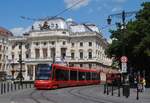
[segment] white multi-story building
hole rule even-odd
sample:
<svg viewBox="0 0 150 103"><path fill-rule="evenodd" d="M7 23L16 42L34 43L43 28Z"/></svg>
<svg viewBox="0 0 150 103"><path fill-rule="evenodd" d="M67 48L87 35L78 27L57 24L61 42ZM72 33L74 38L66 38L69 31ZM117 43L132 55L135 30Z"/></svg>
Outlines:
<svg viewBox="0 0 150 103"><path fill-rule="evenodd" d="M104 52L108 45L108 44L97 27L93 24L79 24L75 23L72 19L64 20L65 19L58 17L60 18L55 18L44 21L38 21L34 23L30 31L22 36L23 37L13 37L9 38L9 53L8 58L10 62L11 60L12 69L16 78L20 68L20 66L18 62L20 53L22 50L23 70L23 75L26 80L35 79L36 64L40 63L52 63L58 59L58 58L68 63L69 66L75 66L84 67L85 69L92 68L98 68L98 69L106 67L111 65L112 60L106 57L105 52ZM22 43L21 45L19 44Z"/></svg>
<svg viewBox="0 0 150 103"><path fill-rule="evenodd" d="M8 38L12 36L12 33L5 29L1 27L0 28L0 80L3 80L5 77L7 71L7 67L8 65L6 64L10 64L8 62L8 58L7 60L8 57L8 53L7 55L8 51L7 53L8 49Z"/></svg>

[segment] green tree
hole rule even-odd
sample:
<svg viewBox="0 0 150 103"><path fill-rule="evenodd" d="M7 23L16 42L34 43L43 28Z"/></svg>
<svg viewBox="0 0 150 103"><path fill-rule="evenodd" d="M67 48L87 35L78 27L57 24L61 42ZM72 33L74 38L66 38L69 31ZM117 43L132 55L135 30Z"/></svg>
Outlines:
<svg viewBox="0 0 150 103"><path fill-rule="evenodd" d="M112 43L111 43L106 51L106 52L109 57L113 57L117 58L114 60L119 61L121 56L124 54L128 57L129 62L128 63L128 67L131 67L135 69L135 71L141 70L139 71L146 70L146 74L147 76L149 75L150 77L150 2L146 2L142 4L142 8L137 14L134 21L129 21L126 26L126 29L124 30L119 29L115 30L111 30L111 35Z"/></svg>

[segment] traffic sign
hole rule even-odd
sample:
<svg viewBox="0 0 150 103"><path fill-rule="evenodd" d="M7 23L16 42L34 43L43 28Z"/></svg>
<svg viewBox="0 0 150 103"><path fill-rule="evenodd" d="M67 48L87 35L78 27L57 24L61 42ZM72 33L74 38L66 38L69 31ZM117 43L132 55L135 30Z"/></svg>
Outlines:
<svg viewBox="0 0 150 103"><path fill-rule="evenodd" d="M122 73L126 73L127 71L127 63L122 63L121 68L122 66Z"/></svg>
<svg viewBox="0 0 150 103"><path fill-rule="evenodd" d="M129 60L128 59L126 56L122 56L121 58L121 62L124 63L125 63Z"/></svg>

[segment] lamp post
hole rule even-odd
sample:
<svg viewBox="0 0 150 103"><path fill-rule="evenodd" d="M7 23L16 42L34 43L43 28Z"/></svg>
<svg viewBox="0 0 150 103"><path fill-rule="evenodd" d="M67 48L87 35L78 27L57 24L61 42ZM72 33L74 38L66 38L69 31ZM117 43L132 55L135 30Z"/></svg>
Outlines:
<svg viewBox="0 0 150 103"><path fill-rule="evenodd" d="M137 82L137 95L136 99L139 100L139 91L140 87L139 89L140 82L139 84L140 78L140 72L138 70L137 74L137 78L136 76Z"/></svg>
<svg viewBox="0 0 150 103"><path fill-rule="evenodd" d="M18 61L20 65L19 78L20 76L20 84L22 87L22 81L23 77L22 72L22 61L23 63L22 58L22 44L24 43L20 42L19 43L19 47L20 51L19 56L19 61Z"/></svg>
<svg viewBox="0 0 150 103"><path fill-rule="evenodd" d="M112 14L108 16L107 21L108 24L110 25L112 21L113 16L114 17L118 17L122 19L122 25L121 23L117 23L120 28L121 30L122 28L122 40L124 40L124 37L125 33L124 35L125 31L125 28L126 24L125 23L126 17L132 16L132 15L137 13L137 11L125 12L124 10L120 13ZM122 47L122 56L123 56L127 55L125 53L125 44L123 44ZM126 41L124 41L124 42L125 42Z"/></svg>
<svg viewBox="0 0 150 103"><path fill-rule="evenodd" d="M53 49L53 54L52 58L53 60L52 62L54 65L55 61L55 48L53 46L52 51Z"/></svg>
<svg viewBox="0 0 150 103"><path fill-rule="evenodd" d="M14 75L15 71L14 67L14 63L12 63L12 72L11 70L13 81L14 79Z"/></svg>
<svg viewBox="0 0 150 103"><path fill-rule="evenodd" d="M135 11L129 12L122 11L121 13L113 14L109 15L107 19L107 22L110 26L112 19L110 18L115 17L121 17L122 21L122 23L118 23L118 25L120 28L118 29L121 29L122 33L122 38L121 38L123 43L122 48L122 55L121 59L122 65L121 64L122 70L123 75L122 73L124 80L123 78L123 83L125 83L124 88L123 86L123 95L125 95L124 92L126 92L129 88L126 90L124 90L125 87L126 89L128 85L129 87L129 76L127 72L127 57L124 55L126 55L125 52L125 45L124 41L125 43L124 39L126 24L125 23L126 17L128 17L138 12ZM126 98L127 97L129 96L127 92Z"/></svg>

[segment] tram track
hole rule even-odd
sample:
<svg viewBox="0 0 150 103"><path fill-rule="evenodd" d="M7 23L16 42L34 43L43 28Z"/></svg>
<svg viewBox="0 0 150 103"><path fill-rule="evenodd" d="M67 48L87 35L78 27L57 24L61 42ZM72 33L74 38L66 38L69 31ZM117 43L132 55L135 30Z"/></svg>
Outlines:
<svg viewBox="0 0 150 103"><path fill-rule="evenodd" d="M82 91L88 88L88 89L92 87L86 86L88 87L85 86L84 88L76 89L71 89L67 92L74 96L79 97L77 98L82 98L82 99L91 101L93 103L113 103L113 102L106 99L101 99L97 97L93 96L89 95L91 96L84 94L86 93L82 93ZM114 102L117 103L121 103L119 102Z"/></svg>
<svg viewBox="0 0 150 103"><path fill-rule="evenodd" d="M79 88L76 92L76 89L72 89L69 91L68 91L70 94L79 98L81 98L85 100L91 101L93 103L107 103L105 102L96 100L86 97L88 96L82 95L81 95L79 91L83 89L84 88L80 89Z"/></svg>
<svg viewBox="0 0 150 103"><path fill-rule="evenodd" d="M32 93L31 91L30 98L36 103L42 103L40 101L35 98L34 98L33 94L37 93L36 92L35 89Z"/></svg>
<svg viewBox="0 0 150 103"><path fill-rule="evenodd" d="M56 101L51 99L45 95L44 94L49 91L47 90L48 91L44 90L40 90L40 91L39 95L41 98L42 96L44 100L48 101L48 103L58 103ZM33 94L37 94L38 91L39 93L39 91L34 90L30 95L32 96L30 98L36 102L34 103L44 103L42 101L38 100L38 98L33 96L35 95Z"/></svg>
<svg viewBox="0 0 150 103"><path fill-rule="evenodd" d="M99 97L91 96L93 95L88 95L81 91L85 90L83 89L79 91L78 90L78 94L83 95L89 98L95 99L104 103L114 103L114 102L111 101L107 99L102 98L100 99ZM121 102L116 102L115 100L115 103L116 103L120 103Z"/></svg>
<svg viewBox="0 0 150 103"><path fill-rule="evenodd" d="M67 95L71 97L69 97L67 98L62 102L65 103L70 103L71 99L68 98L75 98L78 102L79 102L83 100L84 101L86 101L81 103L83 103L87 102L88 103L113 103L112 101L102 98L101 99L97 96L89 95L88 94L92 94L90 92L87 94L86 95L85 91L89 90L93 88L98 88L93 86L95 85L91 86L77 87L72 87L60 89L54 90L35 90L35 89L31 91L25 95L19 96L21 95L14 95L11 101L14 101L10 103L27 103L27 101L31 101L33 103L61 103L62 96L66 96ZM61 99L59 100L58 98L60 97ZM121 103L119 102L114 102L117 103ZM59 94L60 92L60 96ZM61 95L62 94L64 95ZM74 96L72 97L71 96ZM19 102L20 101L22 102Z"/></svg>

